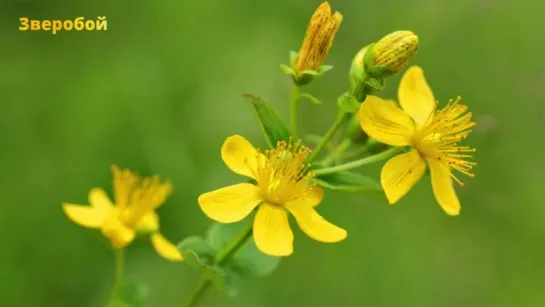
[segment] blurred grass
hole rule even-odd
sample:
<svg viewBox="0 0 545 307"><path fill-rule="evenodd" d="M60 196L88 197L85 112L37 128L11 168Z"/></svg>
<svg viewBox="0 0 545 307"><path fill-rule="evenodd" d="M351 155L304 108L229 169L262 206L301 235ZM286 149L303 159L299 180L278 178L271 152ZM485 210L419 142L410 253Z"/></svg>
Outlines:
<svg viewBox="0 0 545 307"><path fill-rule="evenodd" d="M222 163L219 151L223 138L238 132L263 147L264 141L240 93L249 92L266 97L286 116L289 82L277 66L288 61L288 51L298 49L309 18L318 2L309 0L268 2L203 0L123 3L47 1L2 1L1 8L0 90L1 176L0 229L4 244L0 251L0 306L97 306L103 304L112 286L113 256L101 235L68 222L60 208L61 201L85 203L89 188L96 186L110 187L112 162L147 175L156 173L172 179L176 191L160 211L164 235L173 240L202 233L210 223L199 209L195 198L203 192L239 181ZM461 217L449 218L436 206L427 177L395 207L354 195L328 194L320 210L328 219L348 230L348 240L336 245L318 244L296 230L295 255L284 260L273 276L247 283L242 295L228 300L218 293L209 293L201 306L453 306L544 306L542 288L545 281L544 164L543 122L545 65L541 59L545 49L542 16L545 4L537 1L433 1L331 1L333 8L344 13L344 20L327 62L336 68L307 89L327 103L320 108L306 103L302 109L306 131L323 134L335 117L335 97L347 88L346 76L352 56L363 46L396 29L409 29L420 35L420 50L413 63L423 66L428 80L441 103L460 94L479 123L469 142L478 148L476 177L459 190L463 208ZM198 276L185 266L168 263L155 254L146 241L131 245L128 255L128 278L148 281L151 289L150 306L179 306ZM18 18L55 19L93 18L105 15L108 20L108 32L17 32ZM399 76L390 79L383 97L395 98ZM378 176L379 165L364 170Z"/></svg>

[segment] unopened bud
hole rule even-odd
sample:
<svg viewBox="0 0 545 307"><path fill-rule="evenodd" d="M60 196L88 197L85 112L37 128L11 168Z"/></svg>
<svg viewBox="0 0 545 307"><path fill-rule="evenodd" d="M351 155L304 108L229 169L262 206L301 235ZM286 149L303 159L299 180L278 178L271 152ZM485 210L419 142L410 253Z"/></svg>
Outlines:
<svg viewBox="0 0 545 307"><path fill-rule="evenodd" d="M340 26L343 16L338 12L332 14L330 5L326 2L323 2L317 9L310 20L303 43L299 51L295 62L292 68L298 73L308 70L312 70L316 71L323 63L333 42L336 33Z"/></svg>
<svg viewBox="0 0 545 307"><path fill-rule="evenodd" d="M395 31L385 36L372 46L372 53L371 53L365 57L365 69L369 75L378 78L383 78L391 75L401 70L407 65L409 61L416 52L418 48L418 37L412 31Z"/></svg>

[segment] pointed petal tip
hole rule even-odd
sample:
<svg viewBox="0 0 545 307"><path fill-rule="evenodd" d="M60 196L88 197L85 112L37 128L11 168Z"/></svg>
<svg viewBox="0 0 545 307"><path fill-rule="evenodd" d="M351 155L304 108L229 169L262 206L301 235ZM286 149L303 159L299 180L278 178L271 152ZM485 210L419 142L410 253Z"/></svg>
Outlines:
<svg viewBox="0 0 545 307"><path fill-rule="evenodd" d="M178 250L176 246L169 241L159 233L155 233L151 238L152 244L156 250L159 255L168 260L175 262L179 262L183 261L183 256Z"/></svg>

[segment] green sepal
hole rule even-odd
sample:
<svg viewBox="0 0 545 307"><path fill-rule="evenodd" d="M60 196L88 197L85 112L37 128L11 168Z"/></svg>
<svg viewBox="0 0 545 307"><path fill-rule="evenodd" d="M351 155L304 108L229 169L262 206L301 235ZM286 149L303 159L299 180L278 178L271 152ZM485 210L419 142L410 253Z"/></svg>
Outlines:
<svg viewBox="0 0 545 307"><path fill-rule="evenodd" d="M312 104L318 105L323 103L321 101L312 95L308 93L303 93L299 95L301 96L299 97L308 99Z"/></svg>
<svg viewBox="0 0 545 307"><path fill-rule="evenodd" d="M373 93L374 92L377 91L381 91L385 88L385 84L384 79L379 79L369 76L365 79L364 83L374 89Z"/></svg>
<svg viewBox="0 0 545 307"><path fill-rule="evenodd" d="M294 77L296 76L296 73L291 67L284 64L280 64L280 67L282 71L286 74L291 76Z"/></svg>
<svg viewBox="0 0 545 307"><path fill-rule="evenodd" d="M280 258L267 255L258 250L253 237L231 257L221 266L242 276L264 277L271 274L278 266L280 262ZM207 235L207 242L214 248L218 250L223 249L236 236L241 232L248 222L247 219L241 222L226 224L214 223L209 229Z"/></svg>
<svg viewBox="0 0 545 307"><path fill-rule="evenodd" d="M389 68L384 66L377 66L373 64L374 50L376 44L374 43L369 46L364 57L364 69L366 73L374 78L381 79L392 75L396 72Z"/></svg>
<svg viewBox="0 0 545 307"><path fill-rule="evenodd" d="M295 51L290 51L290 66L293 67L295 66L297 58L298 53Z"/></svg>
<svg viewBox="0 0 545 307"><path fill-rule="evenodd" d="M323 65L319 67L317 71L318 75L319 76L320 76L329 71L333 69L333 66L331 65Z"/></svg>
<svg viewBox="0 0 545 307"><path fill-rule="evenodd" d="M360 105L359 101L355 97L348 93L344 93L337 99L339 111L342 113L350 113L350 114L354 113L359 109Z"/></svg>
<svg viewBox="0 0 545 307"><path fill-rule="evenodd" d="M262 131L270 147L274 149L279 141L289 142L291 135L289 130L273 107L269 105L267 101L260 97L257 97L246 93L244 96L250 104L257 118Z"/></svg>
<svg viewBox="0 0 545 307"><path fill-rule="evenodd" d="M315 183L325 188L338 191L379 195L383 194L383 190L380 184L375 179L359 174L345 171L317 176L312 179Z"/></svg>

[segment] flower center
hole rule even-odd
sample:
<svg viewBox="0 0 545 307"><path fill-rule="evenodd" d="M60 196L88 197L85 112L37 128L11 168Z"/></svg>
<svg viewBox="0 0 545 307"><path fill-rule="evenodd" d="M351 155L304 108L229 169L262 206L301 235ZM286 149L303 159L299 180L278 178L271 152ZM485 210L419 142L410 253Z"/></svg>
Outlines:
<svg viewBox="0 0 545 307"><path fill-rule="evenodd" d="M473 178L472 168L477 165L477 163L466 159L472 159L476 149L468 146L460 146L459 142L467 137L476 123L471 121L472 113L467 113L468 107L458 102L462 99L459 96L456 100L452 100L442 109L437 111L429 117L425 125L414 134L412 138L413 145L420 154L426 158L435 160L443 164L468 176ZM463 187L463 183L455 176L451 172L451 176Z"/></svg>
<svg viewBox="0 0 545 307"><path fill-rule="evenodd" d="M302 146L300 140L295 143L290 139L289 144L284 141L279 141L276 148L270 150L266 150L263 155L258 152L257 159L257 166L254 173L257 182L262 191L264 197L268 202L279 205L282 205L289 201L304 197L304 196L314 184L309 184L308 180L315 175L307 171L311 164L305 165L305 161L311 151L308 147Z"/></svg>
<svg viewBox="0 0 545 307"><path fill-rule="evenodd" d="M172 185L168 182L162 182L158 176L148 177L143 178L127 170L121 171L115 167L114 170L114 187L119 218L120 222L130 228L134 228L140 221L143 216L150 212L155 210L158 206L162 204L166 198L172 192Z"/></svg>

